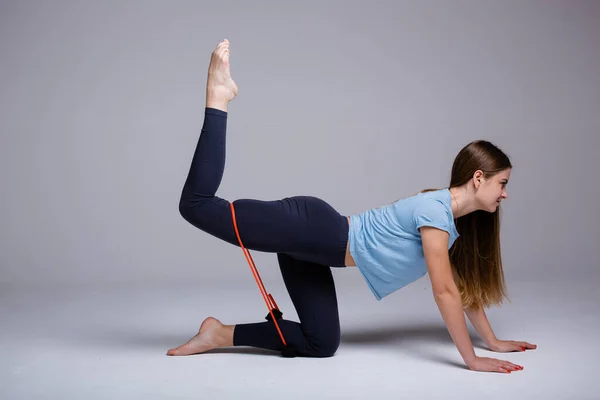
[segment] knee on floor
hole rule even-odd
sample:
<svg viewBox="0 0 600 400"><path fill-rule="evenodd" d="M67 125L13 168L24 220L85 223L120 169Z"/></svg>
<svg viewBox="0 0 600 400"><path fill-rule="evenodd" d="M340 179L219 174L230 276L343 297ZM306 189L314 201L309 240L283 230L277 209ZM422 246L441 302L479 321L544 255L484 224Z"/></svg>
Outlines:
<svg viewBox="0 0 600 400"><path fill-rule="evenodd" d="M309 341L310 347L312 352L311 356L316 357L329 357L333 356L336 352L339 346L340 342L340 337L339 333L333 334L324 335L318 338L314 338Z"/></svg>

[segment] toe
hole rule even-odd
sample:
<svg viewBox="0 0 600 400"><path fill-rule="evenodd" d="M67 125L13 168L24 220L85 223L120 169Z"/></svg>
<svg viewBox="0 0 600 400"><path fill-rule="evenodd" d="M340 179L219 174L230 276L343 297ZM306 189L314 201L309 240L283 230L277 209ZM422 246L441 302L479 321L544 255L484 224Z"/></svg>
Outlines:
<svg viewBox="0 0 600 400"><path fill-rule="evenodd" d="M171 355L170 356L178 354L177 353L177 349L175 348L171 349L170 348L167 352L167 355Z"/></svg>
<svg viewBox="0 0 600 400"><path fill-rule="evenodd" d="M167 354L170 355L186 355L186 351L187 344L185 344L174 348L170 349Z"/></svg>

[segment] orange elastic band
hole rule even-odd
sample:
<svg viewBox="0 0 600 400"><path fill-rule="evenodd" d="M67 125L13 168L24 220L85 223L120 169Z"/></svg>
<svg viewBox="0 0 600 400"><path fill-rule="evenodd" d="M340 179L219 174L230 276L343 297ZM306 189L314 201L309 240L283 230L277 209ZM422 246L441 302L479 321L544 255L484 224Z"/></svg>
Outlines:
<svg viewBox="0 0 600 400"><path fill-rule="evenodd" d="M267 294L266 290L258 272L251 256L249 250L244 247L238 230L235 213L234 206L232 202L230 202L230 206L232 214L233 223L235 232L242 250L250 266L251 270L258 285L271 317L275 325L284 346L288 346L286 342L279 326L277 322L277 319L273 313L273 309L274 310L280 311L271 294Z"/></svg>

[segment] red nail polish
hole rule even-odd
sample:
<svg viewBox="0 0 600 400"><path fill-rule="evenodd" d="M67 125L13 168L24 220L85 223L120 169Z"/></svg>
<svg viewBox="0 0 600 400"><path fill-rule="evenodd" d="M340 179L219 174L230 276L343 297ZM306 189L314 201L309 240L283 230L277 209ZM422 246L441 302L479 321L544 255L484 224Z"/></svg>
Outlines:
<svg viewBox="0 0 600 400"><path fill-rule="evenodd" d="M522 347L522 350L525 351L527 349L524 347Z"/></svg>

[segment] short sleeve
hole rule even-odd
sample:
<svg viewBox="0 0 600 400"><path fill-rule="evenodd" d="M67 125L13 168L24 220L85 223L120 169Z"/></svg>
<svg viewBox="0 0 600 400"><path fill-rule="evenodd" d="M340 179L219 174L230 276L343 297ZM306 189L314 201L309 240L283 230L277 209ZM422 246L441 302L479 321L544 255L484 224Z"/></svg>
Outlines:
<svg viewBox="0 0 600 400"><path fill-rule="evenodd" d="M423 226L428 226L437 228L445 231L450 234L449 218L445 205L434 199L425 199L414 209L413 219L415 223L415 229L417 230Z"/></svg>

